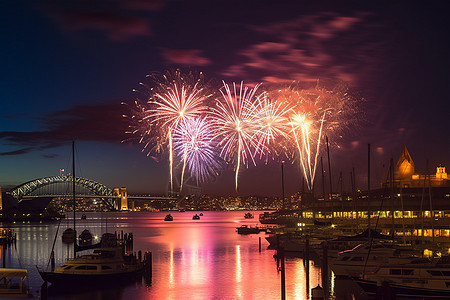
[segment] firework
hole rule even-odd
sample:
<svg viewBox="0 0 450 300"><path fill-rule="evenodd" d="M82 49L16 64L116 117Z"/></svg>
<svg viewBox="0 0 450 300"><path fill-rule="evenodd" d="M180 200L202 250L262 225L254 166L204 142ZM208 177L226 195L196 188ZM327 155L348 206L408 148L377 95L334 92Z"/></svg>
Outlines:
<svg viewBox="0 0 450 300"><path fill-rule="evenodd" d="M235 178L235 188L238 189L238 176L241 165L248 165L249 160L255 164L254 158L258 143L254 137L257 131L256 124L257 115L256 113L257 107L254 100L255 95L259 86L257 85L253 88L249 88L244 86L242 81L239 87L233 82L233 93L229 85L225 83L220 91L223 98L216 99L216 105L212 111L211 119L214 124L215 130L215 139L221 149L220 156L227 161L236 163Z"/></svg>
<svg viewBox="0 0 450 300"><path fill-rule="evenodd" d="M170 180L171 190L173 193L173 167L174 163L173 148L173 136L174 132L180 124L198 116L205 112L207 108L205 102L211 95L208 88L202 73L197 76L191 73L183 74L178 70L174 72L167 72L164 74L154 74L146 76L150 79L150 85L140 84L147 89L148 100L144 105L140 103L138 121L148 129L139 131L142 135L141 141L147 145L153 145L149 150L168 148L169 156Z"/></svg>
<svg viewBox="0 0 450 300"><path fill-rule="evenodd" d="M263 93L256 97L255 105L256 135L258 147L258 151L261 157L265 155L267 159L271 153L275 157L279 157L282 153L278 149L284 149L283 145L285 140L289 139L290 128L289 123L289 115L293 109L284 103L270 100L267 93Z"/></svg>
<svg viewBox="0 0 450 300"><path fill-rule="evenodd" d="M297 83L293 83L287 87L277 88L272 89L269 93L270 97L291 107L289 113L290 139L296 152L306 182L309 189L312 190L314 182L319 155L324 134L339 136L338 131L344 128L355 120L356 116L357 107L355 99L350 96L345 85L338 85L331 89L322 88L318 83L313 87L303 88Z"/></svg>
<svg viewBox="0 0 450 300"><path fill-rule="evenodd" d="M197 184L205 182L209 179L217 175L220 168L220 164L217 159L217 143L213 139L211 124L209 123L207 118L199 118L189 119L184 122L180 123L173 135L174 147L174 151L182 158L183 166L180 190L181 193L183 179L186 167L187 167L191 175L195 177Z"/></svg>

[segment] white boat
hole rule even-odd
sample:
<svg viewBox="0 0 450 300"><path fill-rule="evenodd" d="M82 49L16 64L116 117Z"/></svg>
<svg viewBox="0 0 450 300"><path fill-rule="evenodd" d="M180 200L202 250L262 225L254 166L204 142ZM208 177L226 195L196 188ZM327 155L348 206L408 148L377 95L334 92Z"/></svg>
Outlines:
<svg viewBox="0 0 450 300"><path fill-rule="evenodd" d="M339 252L336 258L329 258L330 266L336 276L345 277L358 277L364 274L370 274L376 271L381 265L391 263L407 263L418 256L413 256L412 251L403 250L392 244L369 242L366 243L360 244L351 249Z"/></svg>
<svg viewBox="0 0 450 300"><path fill-rule="evenodd" d="M429 298L440 299L450 299L450 260L448 256L434 261L424 261L419 259L406 264L393 264L380 266L374 274L369 274L363 279L354 279L363 289L369 295L375 295L381 286L390 293L402 297L406 297L409 299L420 298L431 299Z"/></svg>
<svg viewBox="0 0 450 300"><path fill-rule="evenodd" d="M0 268L0 298L27 298L32 296L25 282L28 274L27 269L18 269L4 268Z"/></svg>

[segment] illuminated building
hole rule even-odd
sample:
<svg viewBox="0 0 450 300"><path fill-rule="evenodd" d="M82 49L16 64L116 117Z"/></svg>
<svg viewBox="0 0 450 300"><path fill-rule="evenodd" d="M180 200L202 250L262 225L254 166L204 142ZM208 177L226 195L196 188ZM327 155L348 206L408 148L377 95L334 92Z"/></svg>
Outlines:
<svg viewBox="0 0 450 300"><path fill-rule="evenodd" d="M450 183L448 175L444 166L440 165L438 166L435 174L426 174L424 175L415 173L415 165L405 145L397 163L395 172L394 177L394 186L398 188L400 187L403 188L426 187L449 187ZM389 182L387 186L390 186Z"/></svg>

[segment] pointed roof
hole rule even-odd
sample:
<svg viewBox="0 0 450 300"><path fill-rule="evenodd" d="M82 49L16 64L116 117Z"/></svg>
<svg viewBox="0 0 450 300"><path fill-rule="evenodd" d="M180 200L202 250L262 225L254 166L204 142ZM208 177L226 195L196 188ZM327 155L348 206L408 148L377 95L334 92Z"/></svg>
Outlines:
<svg viewBox="0 0 450 300"><path fill-rule="evenodd" d="M405 145L397 163L395 173L395 177L399 179L411 179L411 175L415 174L415 165L406 147Z"/></svg>
<svg viewBox="0 0 450 300"><path fill-rule="evenodd" d="M408 150L407 149L405 144L402 151L402 152L397 163L397 168L399 168L405 161L414 167L415 167L415 165L410 155Z"/></svg>

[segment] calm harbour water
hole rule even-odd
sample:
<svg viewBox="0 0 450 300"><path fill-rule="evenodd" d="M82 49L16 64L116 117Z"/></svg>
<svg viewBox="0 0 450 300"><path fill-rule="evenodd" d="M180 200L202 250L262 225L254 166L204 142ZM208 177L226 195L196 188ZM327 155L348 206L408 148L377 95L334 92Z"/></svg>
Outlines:
<svg viewBox="0 0 450 300"><path fill-rule="evenodd" d="M238 235L235 228L245 224L253 226L257 224L259 212L254 212L255 219L244 219L245 211L221 212L204 212L200 220L192 220L192 216L197 212L171 212L175 220L171 222L162 221L167 212L153 213L143 212L86 213L88 219L80 220L81 213L76 213L77 233L87 228L95 236L100 236L103 232L134 233L134 251L151 251L153 255L153 275L150 285L143 281L120 287L112 286L102 290L86 291L81 287L75 292L56 292L49 288L49 299L198 299L281 299L281 273L277 271L276 261L273 257L276 251L267 249L268 243L265 239L265 233L246 235ZM6 268L26 268L29 272L28 282L38 300L40 287L43 282L35 267L44 268L48 265L49 255L59 225L55 223L18 223L9 225L17 235L16 244L6 250ZM320 264L310 260L309 288L306 279L305 268L301 258L286 258L286 299L309 299L309 290L321 283L321 273ZM349 281L336 281L331 278L331 291L335 299L366 299L359 288ZM61 222L55 245L56 266L60 266L66 258L72 256L73 247L62 243L61 234L67 228L73 226L72 214ZM262 248L259 252L259 236L262 241Z"/></svg>

